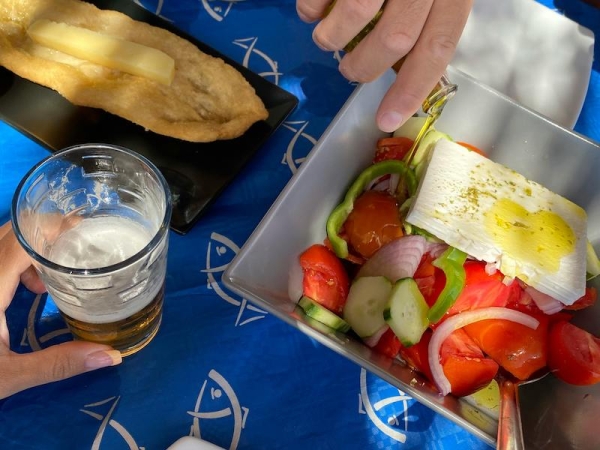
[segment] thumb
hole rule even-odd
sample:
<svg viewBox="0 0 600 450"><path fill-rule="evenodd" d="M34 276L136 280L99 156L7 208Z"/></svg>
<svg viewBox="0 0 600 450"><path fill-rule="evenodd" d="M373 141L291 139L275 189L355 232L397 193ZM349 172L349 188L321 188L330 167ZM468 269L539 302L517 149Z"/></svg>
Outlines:
<svg viewBox="0 0 600 450"><path fill-rule="evenodd" d="M36 386L68 378L80 374L104 367L112 366L122 363L122 358L120 352L105 345L79 341L72 341L27 354L21 354L11 353L0 358L0 399L11 395L17 392Z"/></svg>
<svg viewBox="0 0 600 450"><path fill-rule="evenodd" d="M39 276L36 270L33 266L30 266L21 274L20 279L21 283L29 290L37 294L40 294L46 292L46 288Z"/></svg>

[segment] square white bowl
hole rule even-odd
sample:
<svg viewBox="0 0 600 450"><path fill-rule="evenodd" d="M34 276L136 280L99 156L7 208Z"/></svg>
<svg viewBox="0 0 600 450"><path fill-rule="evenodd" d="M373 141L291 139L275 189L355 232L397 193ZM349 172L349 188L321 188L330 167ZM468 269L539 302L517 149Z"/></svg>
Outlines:
<svg viewBox="0 0 600 450"><path fill-rule="evenodd" d="M288 292L288 275L298 273L298 256L308 245L324 241L326 220L358 173L371 162L376 140L384 135L376 127L374 116L381 98L393 80L391 71L376 82L358 87L346 103L225 272L223 279L226 286L335 351L391 383L417 400L462 426L492 445L496 442L497 421L482 410L452 396L442 397L427 384L414 382L416 374L398 361L377 354L352 337L333 333L322 327L311 325L297 312ZM459 85L458 93L448 104L436 126L440 130L448 133L456 140L469 142L487 151L491 159L506 165L582 206L588 212L590 241L600 243L600 145L561 127L457 70L450 68L449 78ZM576 388L549 376L539 382L520 389L525 438L529 448L600 448L600 437L593 427L581 426L600 414L600 387ZM576 319L593 333L600 334L600 308L592 308ZM584 408L587 416L572 411ZM295 298L299 286L292 286Z"/></svg>

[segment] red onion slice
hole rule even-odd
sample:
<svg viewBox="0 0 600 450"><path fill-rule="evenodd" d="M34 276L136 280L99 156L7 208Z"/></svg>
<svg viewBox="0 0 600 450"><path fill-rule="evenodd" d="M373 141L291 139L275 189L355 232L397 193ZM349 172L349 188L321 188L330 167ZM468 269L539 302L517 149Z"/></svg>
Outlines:
<svg viewBox="0 0 600 450"><path fill-rule="evenodd" d="M426 248L426 240L422 236L414 235L409 235L394 240L383 246L362 266L356 277L375 276L384 276L393 282L400 279L413 276L421 260Z"/></svg>
<svg viewBox="0 0 600 450"><path fill-rule="evenodd" d="M363 192L371 190L385 191L389 190L389 185L390 185L389 181L390 177L389 175L383 175L370 181L365 187Z"/></svg>
<svg viewBox="0 0 600 450"><path fill-rule="evenodd" d="M495 274L498 270L497 268L497 264L494 262L490 263L487 263L485 266L485 272L486 274L491 276Z"/></svg>
<svg viewBox="0 0 600 450"><path fill-rule="evenodd" d="M432 242L427 242L426 251L426 253L430 255L431 257L435 259L442 255L448 248L448 244L444 243Z"/></svg>
<svg viewBox="0 0 600 450"><path fill-rule="evenodd" d="M530 295L530 296L538 308L546 314L549 315L554 314L560 311L564 308L564 304L552 297L546 294L541 292L534 288L530 286L525 286L525 292Z"/></svg>
<svg viewBox="0 0 600 450"><path fill-rule="evenodd" d="M379 330L369 337L363 338L363 342L369 347L372 348L376 346L383 335L389 329L389 325L383 325Z"/></svg>
<svg viewBox="0 0 600 450"><path fill-rule="evenodd" d="M390 175L389 183L389 187L388 189L390 193L390 194L394 195L395 194L398 187L398 185L400 181L400 175L396 173Z"/></svg>
<svg viewBox="0 0 600 450"><path fill-rule="evenodd" d="M385 180L373 186L371 190L376 191L385 192L389 192L389 180Z"/></svg>
<svg viewBox="0 0 600 450"><path fill-rule="evenodd" d="M501 319L519 323L535 330L539 324L538 320L524 313L506 308L500 307L488 307L460 313L445 320L435 329L428 347L428 353L429 363L434 380L433 380L441 394L445 396L451 392L451 385L444 373L440 360L440 349L445 339L454 331L470 324L484 320L493 319Z"/></svg>

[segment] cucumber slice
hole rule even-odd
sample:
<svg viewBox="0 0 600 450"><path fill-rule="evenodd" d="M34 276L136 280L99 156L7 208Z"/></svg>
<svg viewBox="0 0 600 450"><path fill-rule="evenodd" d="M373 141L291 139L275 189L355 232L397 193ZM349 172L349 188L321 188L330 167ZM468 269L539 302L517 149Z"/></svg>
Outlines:
<svg viewBox="0 0 600 450"><path fill-rule="evenodd" d="M404 124L393 133L393 137L405 137L414 141L423 127L426 121L426 117L410 117Z"/></svg>
<svg viewBox="0 0 600 450"><path fill-rule="evenodd" d="M600 274L600 262L594 248L590 242L591 241L587 241L587 265L586 263L587 280L594 278Z"/></svg>
<svg viewBox="0 0 600 450"><path fill-rule="evenodd" d="M304 311L306 315L336 331L345 332L349 331L350 325L340 317L331 311L316 302L307 296L303 296L299 301L298 304Z"/></svg>
<svg viewBox="0 0 600 450"><path fill-rule="evenodd" d="M343 312L343 317L360 338L368 338L385 326L385 321L383 317L383 312L387 304L392 288L392 283L386 278L382 276L374 277L361 277L355 280L351 286L349 293Z"/></svg>
<svg viewBox="0 0 600 450"><path fill-rule="evenodd" d="M387 323L404 346L407 347L418 343L429 324L427 316L429 308L414 279L410 278L404 278L397 281L393 287L391 293L388 303L383 314Z"/></svg>

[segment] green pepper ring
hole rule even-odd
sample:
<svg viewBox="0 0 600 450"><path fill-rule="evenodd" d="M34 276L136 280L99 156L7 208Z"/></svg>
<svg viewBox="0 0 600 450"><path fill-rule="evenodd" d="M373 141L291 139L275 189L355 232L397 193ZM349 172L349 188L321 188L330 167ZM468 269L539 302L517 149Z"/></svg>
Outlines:
<svg viewBox="0 0 600 450"><path fill-rule="evenodd" d="M373 180L384 175L391 174L398 174L405 179L409 194L412 196L416 191L417 183L415 173L403 161L397 160L385 160L370 166L360 173L356 179L351 185L347 191L343 201L335 208L329 216L327 221L326 228L328 238L336 255L341 258L346 258L349 254L347 242L338 235L344 223L353 209L355 200L364 190L367 185Z"/></svg>
<svg viewBox="0 0 600 450"><path fill-rule="evenodd" d="M466 275L464 264L467 258L467 254L453 247L449 247L443 254L434 260L432 264L443 271L446 279L446 283L442 291L428 313L428 318L431 324L439 321L454 304L465 286Z"/></svg>

